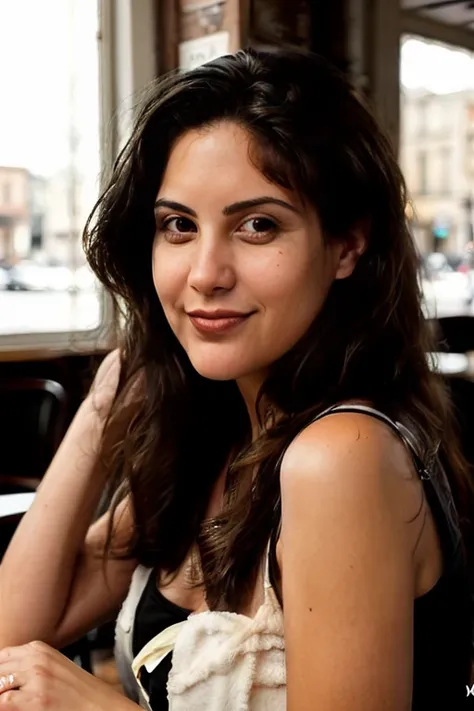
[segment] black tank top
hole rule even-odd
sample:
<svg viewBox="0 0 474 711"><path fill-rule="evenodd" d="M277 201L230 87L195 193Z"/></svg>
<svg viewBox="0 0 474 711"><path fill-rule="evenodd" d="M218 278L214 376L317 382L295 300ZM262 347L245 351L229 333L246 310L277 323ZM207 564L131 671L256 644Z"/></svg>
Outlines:
<svg viewBox="0 0 474 711"><path fill-rule="evenodd" d="M191 611L181 608L170 601L157 589L157 570L153 570L150 576L137 607L136 611L132 645L134 658L152 638L173 624L186 620ZM150 675L143 666L140 679L149 696L152 711L168 711L167 691L166 686L169 672L171 668L171 654L169 654Z"/></svg>
<svg viewBox="0 0 474 711"><path fill-rule="evenodd" d="M364 406L344 405L325 410L316 419L335 412L356 412L374 417L386 423L403 441L411 453L417 472L423 481L424 489L437 529L443 553L443 573L432 589L414 600L414 646L412 711L430 711L435 708L451 711L462 709L474 709L474 697L468 693L471 664L474 615L473 597L470 590L455 507L448 482L444 472L438 463L429 473L425 468L410 433L378 411ZM133 648L134 657L155 636L171 625L185 620L190 612L168 601L156 587L156 575L154 570L137 607L134 627ZM171 664L171 653L150 675L142 669L142 682L150 697L152 711L168 711L166 684ZM276 561L275 546L271 546L270 567L273 587L278 591L278 567Z"/></svg>

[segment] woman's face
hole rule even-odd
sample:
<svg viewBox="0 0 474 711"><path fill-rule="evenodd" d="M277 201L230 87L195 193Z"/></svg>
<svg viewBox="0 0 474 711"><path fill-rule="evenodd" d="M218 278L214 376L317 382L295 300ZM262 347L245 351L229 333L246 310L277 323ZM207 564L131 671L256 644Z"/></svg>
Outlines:
<svg viewBox="0 0 474 711"><path fill-rule="evenodd" d="M221 380L260 376L303 336L321 309L334 279L348 276L354 268L358 254L357 245L331 240L325 243L316 211L299 201L297 195L268 181L249 159L250 137L244 129L229 121L211 127L190 131L179 138L172 149L156 202L157 230L153 248L153 275L156 291L170 325L196 370L205 378Z"/></svg>

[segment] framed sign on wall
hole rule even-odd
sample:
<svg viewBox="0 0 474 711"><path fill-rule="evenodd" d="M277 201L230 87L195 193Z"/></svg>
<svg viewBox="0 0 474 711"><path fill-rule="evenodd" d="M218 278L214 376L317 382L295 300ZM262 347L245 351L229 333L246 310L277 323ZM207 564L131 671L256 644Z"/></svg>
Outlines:
<svg viewBox="0 0 474 711"><path fill-rule="evenodd" d="M222 31L179 43L179 68L184 71L193 69L198 66L230 52L230 40L228 31Z"/></svg>

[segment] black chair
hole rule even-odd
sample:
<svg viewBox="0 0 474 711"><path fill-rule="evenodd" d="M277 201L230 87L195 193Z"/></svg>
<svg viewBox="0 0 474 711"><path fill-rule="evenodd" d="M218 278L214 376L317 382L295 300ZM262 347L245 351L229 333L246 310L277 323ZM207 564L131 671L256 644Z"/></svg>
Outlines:
<svg viewBox="0 0 474 711"><path fill-rule="evenodd" d="M17 377L0 381L0 493L8 493L12 491L33 490L37 488L66 430L67 400L64 388L57 382L45 379L25 377Z"/></svg>
<svg viewBox="0 0 474 711"><path fill-rule="evenodd" d="M451 316L431 320L431 324L433 328L438 344L438 351L457 353L466 353L470 351L474 351L474 316Z"/></svg>
<svg viewBox="0 0 474 711"><path fill-rule="evenodd" d="M0 494L19 493L36 490L54 455L66 431L67 419L67 399L65 390L59 383L46 379L27 377L15 377L0 381ZM85 637L61 651L71 659L79 658L82 668L91 672L90 646L88 638ZM0 518L0 557L2 557L21 518L21 514Z"/></svg>
<svg viewBox="0 0 474 711"><path fill-rule="evenodd" d="M461 447L465 458L474 471L474 441L473 437L474 427L474 382L460 377L451 377L447 380L450 391L454 408L454 413L457 421Z"/></svg>
<svg viewBox="0 0 474 711"><path fill-rule="evenodd" d="M66 411L66 395L61 385L53 381L35 378L21 378L0 379L0 494L18 493L36 490L64 432ZM0 556L2 556L22 515L16 515L1 519L0 534Z"/></svg>

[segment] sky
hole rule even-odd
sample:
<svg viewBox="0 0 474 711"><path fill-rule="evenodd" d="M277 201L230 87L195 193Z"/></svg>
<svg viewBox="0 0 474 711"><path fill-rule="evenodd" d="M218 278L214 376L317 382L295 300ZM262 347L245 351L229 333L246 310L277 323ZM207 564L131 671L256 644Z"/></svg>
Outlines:
<svg viewBox="0 0 474 711"><path fill-rule="evenodd" d="M72 122L80 136L77 163L80 171L98 171L99 132L98 93L97 0L0 0L0 165L24 166L33 173L47 177L68 166L70 159L68 138ZM411 88L421 87L437 93L445 93L474 87L474 58L466 52L449 49L438 44L408 37L402 44L401 81L403 86ZM70 107L71 76L75 77L74 103Z"/></svg>
<svg viewBox="0 0 474 711"><path fill-rule="evenodd" d="M80 135L77 162L79 170L89 170L98 163L98 99L97 0L0 0L0 165L26 166L32 173L48 176L67 166L70 158L69 137L71 124L75 126ZM74 101L70 100L71 84L75 84Z"/></svg>
<svg viewBox="0 0 474 711"><path fill-rule="evenodd" d="M444 94L474 88L474 55L464 50L459 50L434 42L421 41L417 38L407 38L402 42L401 61L401 84L407 88L423 88L437 94Z"/></svg>

